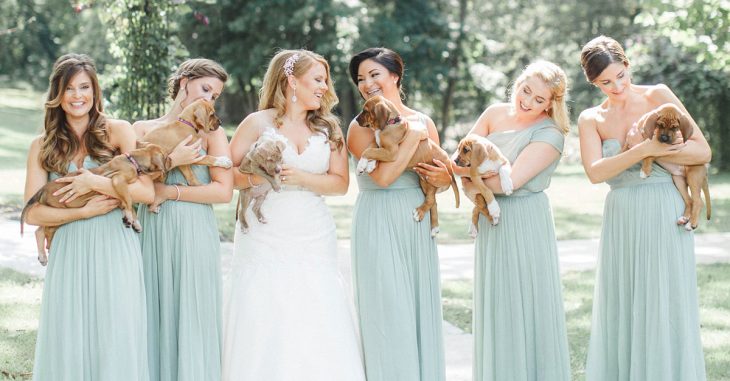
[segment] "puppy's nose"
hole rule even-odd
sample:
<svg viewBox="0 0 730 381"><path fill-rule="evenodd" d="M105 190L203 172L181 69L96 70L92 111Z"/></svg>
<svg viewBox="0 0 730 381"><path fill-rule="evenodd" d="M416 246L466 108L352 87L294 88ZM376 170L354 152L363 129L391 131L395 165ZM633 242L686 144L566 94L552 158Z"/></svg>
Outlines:
<svg viewBox="0 0 730 381"><path fill-rule="evenodd" d="M278 173L276 174L280 173L282 168L280 167L282 166L276 166L275 169L275 173Z"/></svg>
<svg viewBox="0 0 730 381"><path fill-rule="evenodd" d="M659 140L664 143L670 142L669 141L669 135L665 134L661 134L659 137Z"/></svg>

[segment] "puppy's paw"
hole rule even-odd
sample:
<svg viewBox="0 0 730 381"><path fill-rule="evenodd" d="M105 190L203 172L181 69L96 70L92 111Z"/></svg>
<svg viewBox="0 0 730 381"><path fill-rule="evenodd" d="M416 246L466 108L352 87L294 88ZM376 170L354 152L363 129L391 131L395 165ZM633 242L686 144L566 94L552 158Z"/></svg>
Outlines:
<svg viewBox="0 0 730 381"><path fill-rule="evenodd" d="M229 158L225 156L218 156L220 157L216 157L216 159L214 163L214 166L218 167L227 168L231 168L233 164L230 158Z"/></svg>
<svg viewBox="0 0 730 381"><path fill-rule="evenodd" d="M684 216L680 216L677 220L677 225L685 225L689 222L689 218Z"/></svg>
<svg viewBox="0 0 730 381"><path fill-rule="evenodd" d="M260 223L265 224L267 223L267 220L262 216L261 216L257 218Z"/></svg>
<svg viewBox="0 0 730 381"><path fill-rule="evenodd" d="M431 232L430 234L432 238L437 236L436 235L440 232L440 228L438 226L431 228Z"/></svg>
<svg viewBox="0 0 730 381"><path fill-rule="evenodd" d="M46 266L48 262L48 258L47 255L39 255L37 259L42 266Z"/></svg>
<svg viewBox="0 0 730 381"><path fill-rule="evenodd" d="M423 213L419 211L419 209L415 208L417 209L414 209L412 214L415 221L420 222L423 218Z"/></svg>
<svg viewBox="0 0 730 381"><path fill-rule="evenodd" d="M692 231L694 229L691 224L692 223L688 221L684 226L684 229L687 231Z"/></svg>
<svg viewBox="0 0 730 381"><path fill-rule="evenodd" d="M358 162L356 169L358 175L362 175L365 171L366 168L368 164L368 159L361 157L359 161Z"/></svg>
<svg viewBox="0 0 730 381"><path fill-rule="evenodd" d="M142 229L142 227L138 220L134 220L131 225L135 232L140 233L141 233Z"/></svg>
<svg viewBox="0 0 730 381"><path fill-rule="evenodd" d="M376 167L377 165L377 161L375 160L369 160L365 169L365 170L367 173L371 173Z"/></svg>
<svg viewBox="0 0 730 381"><path fill-rule="evenodd" d="M477 237L478 233L478 227L472 223L471 223L469 227L468 232L469 236L474 239Z"/></svg>
<svg viewBox="0 0 730 381"><path fill-rule="evenodd" d="M500 217L501 210L496 200L493 200L491 203L487 204L487 208L491 217L492 217L492 225L497 225Z"/></svg>
<svg viewBox="0 0 730 381"><path fill-rule="evenodd" d="M645 179L649 176L642 170L641 169L639 174L640 178Z"/></svg>
<svg viewBox="0 0 730 381"><path fill-rule="evenodd" d="M500 167L499 172L501 187L505 194L508 195L512 194L514 189L513 183L511 177L511 166L504 165Z"/></svg>

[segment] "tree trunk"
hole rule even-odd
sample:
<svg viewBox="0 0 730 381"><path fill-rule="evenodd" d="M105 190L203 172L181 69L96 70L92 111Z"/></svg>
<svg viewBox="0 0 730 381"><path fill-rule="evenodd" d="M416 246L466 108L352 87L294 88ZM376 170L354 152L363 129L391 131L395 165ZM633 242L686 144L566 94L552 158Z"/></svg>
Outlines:
<svg viewBox="0 0 730 381"><path fill-rule="evenodd" d="M459 33L455 42L455 47L451 52L449 58L449 71L448 75L447 86L442 103L441 114L441 128L437 128L440 140L442 144L445 136L445 132L450 123L450 113L458 75L462 47L462 43L465 33L465 23L467 8L467 0L459 0Z"/></svg>

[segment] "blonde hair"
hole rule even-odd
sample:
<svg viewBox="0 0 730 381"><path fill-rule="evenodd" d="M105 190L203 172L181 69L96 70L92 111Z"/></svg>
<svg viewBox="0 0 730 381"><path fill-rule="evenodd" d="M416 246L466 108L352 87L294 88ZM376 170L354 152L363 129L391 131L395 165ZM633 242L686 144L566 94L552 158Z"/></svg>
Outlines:
<svg viewBox="0 0 730 381"><path fill-rule="evenodd" d="M218 79L225 83L228 78L228 74L222 66L213 60L202 58L196 58L192 59L189 59L180 64L175 73L168 78L168 94L174 101L180 89L180 82L183 78L187 78L190 81L198 78L209 77L213 77Z"/></svg>
<svg viewBox="0 0 730 381"><path fill-rule="evenodd" d="M44 131L41 144L40 163L44 170L65 175L68 171L68 166L79 149L83 146L90 157L101 164L108 161L114 156L115 150L109 142L106 118L103 113L102 97L93 60L88 55L71 53L59 57L54 64L52 72L49 78L49 88L45 104ZM73 77L83 71L90 77L93 90L93 105L89 112L89 123L80 141L66 123L66 114L61 105L66 88Z"/></svg>
<svg viewBox="0 0 730 381"><path fill-rule="evenodd" d="M263 80L263 84L260 90L259 110L276 109L274 124L279 128L283 123L283 117L286 112L286 101L285 90L288 85L288 78L284 70L285 62L296 54L300 56L295 60L291 69L293 77L299 77L306 73L314 64L321 63L325 67L327 75L326 80L327 90L321 98L321 105L319 109L307 111L306 121L309 128L316 133L322 133L327 137L334 149L340 150L344 145L342 134L339 125L339 119L331 112L338 101L331 78L329 64L321 55L307 50L281 50L274 56L270 62Z"/></svg>
<svg viewBox="0 0 730 381"><path fill-rule="evenodd" d="M566 103L566 99L568 95L568 83L566 74L560 67L550 61L540 60L530 64L526 67L515 81L512 90L512 94L511 98L514 104L517 88L529 78L534 76L542 80L550 90L551 94L550 105L546 111L549 116L554 120L557 126L563 134L568 134L570 127L570 123Z"/></svg>

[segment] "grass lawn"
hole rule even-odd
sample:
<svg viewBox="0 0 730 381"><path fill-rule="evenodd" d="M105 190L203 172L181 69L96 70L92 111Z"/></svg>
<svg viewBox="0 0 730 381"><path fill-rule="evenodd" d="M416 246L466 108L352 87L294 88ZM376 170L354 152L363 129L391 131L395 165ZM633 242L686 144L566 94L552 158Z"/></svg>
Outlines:
<svg viewBox="0 0 730 381"><path fill-rule="evenodd" d="M708 380L730 380L730 264L716 264L712 265L701 265L697 267L702 341L705 357ZM583 380L585 363L590 332L594 277L594 271L583 271L581 272L569 272L561 276L563 287L563 297L571 361L572 380ZM470 280L444 282L442 291L445 320L466 331L471 333L472 285Z"/></svg>

